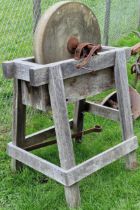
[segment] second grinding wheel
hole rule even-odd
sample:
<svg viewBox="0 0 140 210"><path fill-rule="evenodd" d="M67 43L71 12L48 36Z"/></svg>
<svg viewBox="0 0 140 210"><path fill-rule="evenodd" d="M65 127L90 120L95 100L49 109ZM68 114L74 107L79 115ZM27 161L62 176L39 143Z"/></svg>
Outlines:
<svg viewBox="0 0 140 210"><path fill-rule="evenodd" d="M49 8L41 18L37 26L34 37L34 49L35 61L40 64L46 64L58 61L69 59L74 57L74 53L68 47L68 43L75 44L75 41L82 42L87 42L96 44L100 44L101 40L100 30L98 22L95 16L90 8L83 4L79 2L61 1Z"/></svg>

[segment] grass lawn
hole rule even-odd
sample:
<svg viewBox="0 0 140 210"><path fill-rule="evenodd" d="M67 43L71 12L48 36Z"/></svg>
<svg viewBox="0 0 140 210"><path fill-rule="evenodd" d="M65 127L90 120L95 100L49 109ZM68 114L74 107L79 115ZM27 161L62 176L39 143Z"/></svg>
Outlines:
<svg viewBox="0 0 140 210"><path fill-rule="evenodd" d="M7 142L11 141L11 120L12 116L11 112L12 82L3 80L1 73L0 75L0 155L0 210L67 210L67 208L64 196L63 186L41 174L27 167L24 168L22 172L18 172L17 174L13 174L10 169L10 159L6 153L6 146ZM80 210L140 210L140 167L133 171L125 170L124 163L124 159L121 159L86 178L80 182L80 187L82 203ZM31 49L32 25L27 24L30 22L32 16L29 12L32 6L31 1L28 6L24 26L16 22L21 18L23 18L22 9L27 1L15 0L8 10L6 4L2 4L6 9L6 13L0 13L0 25L3 18L8 19L7 27L2 29L0 43L0 49L4 49L0 62L6 59L12 59L12 56L16 57L32 55L32 47ZM121 132L119 124L110 120L109 120L89 114L85 114L85 122L84 127L87 128L93 127L93 125L100 124L103 128L103 132L99 134L89 134L84 137L82 144L74 144L76 162L79 163L121 142ZM28 110L27 129L27 133L31 133L47 127L53 124L51 113L42 113L29 108ZM52 146L34 151L35 154L56 164L59 165L57 146ZM115 40L114 45L119 46L131 46L139 41L132 33L117 42ZM135 61L135 57L132 57L128 64L128 70L129 82L132 86L134 79L130 72L130 66ZM140 140L140 119L134 122L135 133ZM101 101L109 91L93 98L90 100ZM73 103L68 108L69 117L73 117ZM15 21L15 25L19 24L19 28L13 28L10 33L9 27L14 23L11 21ZM13 19L8 20L9 15L10 9L11 7L14 14ZM138 161L140 161L140 148L137 152ZM4 41L9 48L3 48L3 42ZM23 41L19 43L20 36L23 36ZM21 10L17 11L16 7L20 6ZM92 5L92 0L88 2L91 7ZM140 92L140 83L137 88ZM14 41L10 42L13 35ZM5 34L10 34L11 36L5 36ZM18 33L14 32L18 29ZM8 2L6 0L2 2Z"/></svg>

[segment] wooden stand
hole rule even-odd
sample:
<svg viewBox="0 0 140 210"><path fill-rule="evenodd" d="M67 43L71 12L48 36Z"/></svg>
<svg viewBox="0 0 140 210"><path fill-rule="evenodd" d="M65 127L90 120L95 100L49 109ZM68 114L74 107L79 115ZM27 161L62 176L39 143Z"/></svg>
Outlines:
<svg viewBox="0 0 140 210"><path fill-rule="evenodd" d="M34 58L24 59L20 59L9 62L3 63L4 75L8 78L14 78L15 83L14 90L15 99L14 100L13 131L13 138L12 142L8 144L8 153L12 158L12 169L14 170L19 169L22 165L22 163L27 165L64 185L66 198L69 207L78 207L80 204L80 195L78 182L84 178L107 165L124 156L126 157L126 164L127 168L132 169L136 166L136 158L135 151L138 146L137 138L134 135L128 87L127 71L126 66L126 58L130 58L130 48L124 48L122 49L109 47L103 47L103 51L91 59L91 60L86 69L75 69L76 60L68 60L46 65L41 65L34 63ZM120 121L122 129L122 143L119 144L97 155L78 165L75 165L75 161L71 136L71 128L78 132L83 130L83 112L90 112L113 120ZM55 125L52 127L25 137L25 125L26 105L30 105L46 112L51 106ZM88 96L95 95L103 91L113 87L116 85L119 107L119 111L114 109L86 101L85 98ZM29 152L31 150L56 143L54 141L48 140L49 137L56 136L61 166L61 168ZM68 121L66 101L69 102L76 102L75 114L74 121ZM76 140L81 140L81 137Z"/></svg>

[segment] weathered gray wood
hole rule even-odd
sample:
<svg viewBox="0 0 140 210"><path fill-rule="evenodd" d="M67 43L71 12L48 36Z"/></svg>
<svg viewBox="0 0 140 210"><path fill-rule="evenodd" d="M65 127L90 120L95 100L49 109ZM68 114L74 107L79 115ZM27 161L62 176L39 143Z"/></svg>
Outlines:
<svg viewBox="0 0 140 210"><path fill-rule="evenodd" d="M124 156L137 149L138 145L137 139L135 136L105 151L100 154L95 156L84 162L70 169L66 170L55 165L47 161L40 158L35 155L24 150L16 146L11 143L8 144L7 151L10 156L18 160L32 168L44 174L49 177L66 186L67 190L70 190L69 186L73 186L73 185L81 180L86 177L109 164Z"/></svg>
<svg viewBox="0 0 140 210"><path fill-rule="evenodd" d="M73 129L75 133L81 132L83 129L84 119L85 103L85 99L81 100L75 103L74 117L72 118L74 118L73 123ZM82 139L82 134L80 137L76 137L75 140L76 142L80 142Z"/></svg>
<svg viewBox="0 0 140 210"><path fill-rule="evenodd" d="M132 116L131 109L129 93L128 82L127 74L126 59L125 53L123 49L121 49L116 52L115 69L115 76L117 95L119 108L121 127L122 127L123 141L127 140L127 139L132 137L134 135L133 126ZM130 169L134 168L137 164L135 151L127 155L126 162L126 167Z"/></svg>
<svg viewBox="0 0 140 210"><path fill-rule="evenodd" d="M53 115L55 126L57 141L59 153L60 163L61 161L61 167L66 170L71 168L75 166L75 161L73 148L71 136L70 127L68 121L67 111L65 97L63 80L62 75L61 68L59 65L58 67L54 67L54 69L51 68L49 74L49 90ZM79 188L78 184L76 184L68 188L67 186L65 189L65 194L68 205L72 208L75 208L79 206L80 202L80 195Z"/></svg>
<svg viewBox="0 0 140 210"><path fill-rule="evenodd" d="M111 4L111 0L106 0L106 8L105 17L104 21L105 19L104 24L104 32L103 41L104 45L108 45L109 39L109 35L110 21L110 16Z"/></svg>
<svg viewBox="0 0 140 210"><path fill-rule="evenodd" d="M38 145L46 142L46 140L47 142L49 138L54 137L55 137L55 128L56 127L52 126L46 129L44 129L35 133L31 134L27 136L26 136L24 144L24 148L32 147L34 145ZM74 127L73 126L73 120L71 120L73 119L69 120L70 128Z"/></svg>
<svg viewBox="0 0 140 210"><path fill-rule="evenodd" d="M30 77L29 70L30 68L34 67L38 66L36 67L41 67L41 65L37 65L36 63L28 62L19 60L21 59L17 59L15 60L14 61L14 72L15 70L14 75L14 77L18 79L20 79L26 81L30 81Z"/></svg>
<svg viewBox="0 0 140 210"><path fill-rule="evenodd" d="M95 102L86 101L87 112L90 112L96 115L98 115L106 118L109 119L116 121L119 121L120 120L119 115L119 111L115 109L108 107L98 104L94 103Z"/></svg>
<svg viewBox="0 0 140 210"><path fill-rule="evenodd" d="M97 94L103 91L114 87L114 73L113 68L108 69L110 68L96 72L98 73L91 73L64 80L65 92L65 94L67 102L71 102L86 98L88 96L92 96ZM31 86L29 82L22 81L22 100L23 104L32 106L33 107L40 110L46 111L51 108L50 107L50 100L48 91L48 87L49 86L45 85L39 87L35 87Z"/></svg>
<svg viewBox="0 0 140 210"><path fill-rule="evenodd" d="M29 71L31 67L44 67L38 64L34 63L34 58L32 57L29 58L24 58L16 59L12 61L7 61L2 64L3 69L3 73L6 78L9 79L14 78L23 80L27 81L31 81L29 79Z"/></svg>
<svg viewBox="0 0 140 210"><path fill-rule="evenodd" d="M30 151L34 149L38 149L39 148L44 147L54 144L58 143L56 141L56 140L55 136L54 138L43 140L45 141L40 141L39 143L39 141L36 143L32 143L32 145L28 144L31 142L27 143L29 142L25 142L24 146L23 148L28 151ZM81 131L76 133L72 132L71 138L76 138L80 137L79 138L83 135L85 135L91 133L95 131L100 132L101 130L100 128L98 131L96 130L96 126L93 128Z"/></svg>
<svg viewBox="0 0 140 210"><path fill-rule="evenodd" d="M48 162L48 161L41 158L20 148L16 146L11 143L9 143L7 149L8 155L9 155L15 159L17 159L19 161L40 172L51 178L64 185L68 185L65 170L57 166L52 163Z"/></svg>
<svg viewBox="0 0 140 210"><path fill-rule="evenodd" d="M21 147L23 147L25 139L25 132L26 114L26 108L22 103L22 96L21 85L21 81L19 80L14 80L14 91L13 108L13 131L12 141L14 145ZM22 165L20 162L15 159L12 159L12 161L11 165L12 171L15 171L21 169Z"/></svg>
<svg viewBox="0 0 140 210"><path fill-rule="evenodd" d="M95 72L109 67L114 66L115 60L115 51L117 50L113 49L115 50L111 50L98 53L99 54L93 57L92 57L89 63L86 67L86 70L85 68L79 69L76 68L77 61L70 59L72 60L68 60L45 65L43 67L39 68L38 67L36 68L34 67L30 69L30 82L32 86L39 86L48 83L48 68L54 67L58 65L60 65L62 70L62 74L64 79L71 78L77 76L86 74L91 72ZM125 53L126 51L127 58L130 58L131 52L130 48L125 48Z"/></svg>
<svg viewBox="0 0 140 210"><path fill-rule="evenodd" d="M67 171L67 177L69 185L71 185L78 182L84 178L90 175L100 169L106 166L120 158L130 153L138 148L138 144L137 139L135 136L131 138L101 153L93 157L82 163Z"/></svg>
<svg viewBox="0 0 140 210"><path fill-rule="evenodd" d="M36 28L37 25L41 15L41 0L33 0L33 32L35 32Z"/></svg>
<svg viewBox="0 0 140 210"><path fill-rule="evenodd" d="M48 77L48 70L50 67L54 67L58 65L60 65L61 66L63 78L65 79L88 73L97 71L103 69L113 66L114 66L115 60L115 55L116 47L115 49L109 50L98 53L98 55L91 58L91 60L87 66L85 70L85 68L81 69L77 69L76 66L77 62L73 59L54 63L51 64L41 65L35 63L31 63L27 57L27 62L24 58L24 61L23 61L19 59L14 61L15 64L12 70L9 67L9 63L4 63L4 68L3 70L6 77L7 78L11 77L11 71L13 71L14 71L13 76L15 78L30 82L32 86L38 86L42 85L47 84L49 80ZM129 60L131 53L131 48L123 48L125 49L126 56ZM7 70L9 69L10 71Z"/></svg>
<svg viewBox="0 0 140 210"><path fill-rule="evenodd" d="M32 145L27 147L26 146L22 147L27 151L30 151L45 147L53 145L57 143L58 142L54 139L55 140L50 140L35 144Z"/></svg>
<svg viewBox="0 0 140 210"><path fill-rule="evenodd" d="M31 86L29 82L22 81L22 102L24 105L28 105L40 110L44 111L45 112L49 110L50 108L50 100L48 90L48 85L43 85L39 87L35 87Z"/></svg>
<svg viewBox="0 0 140 210"><path fill-rule="evenodd" d="M12 61L7 61L3 63L2 62L3 73L4 77L8 79L14 78L14 62Z"/></svg>
<svg viewBox="0 0 140 210"><path fill-rule="evenodd" d="M109 68L96 72L95 74L94 72L85 74L86 75L82 75L72 78L66 79L64 80L65 94L68 103L69 102L78 101L78 100L83 99L89 96L93 96L100 93L105 90L107 90L114 87L115 85L114 77L114 73L113 68Z"/></svg>

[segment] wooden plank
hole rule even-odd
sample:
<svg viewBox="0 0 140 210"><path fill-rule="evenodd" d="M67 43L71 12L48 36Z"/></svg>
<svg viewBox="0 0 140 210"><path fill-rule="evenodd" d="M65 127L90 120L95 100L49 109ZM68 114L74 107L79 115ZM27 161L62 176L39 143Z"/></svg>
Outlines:
<svg viewBox="0 0 140 210"><path fill-rule="evenodd" d="M18 79L20 79L26 81L30 81L30 76L29 69L33 67L37 67L36 66L39 68L39 65L40 67L42 66L37 64L35 63L30 62L22 61L19 59L15 60L14 59L15 66L15 70L14 77Z"/></svg>
<svg viewBox="0 0 140 210"><path fill-rule="evenodd" d="M43 65L38 64L34 63L34 58L32 57L28 57L30 58L24 58L16 59L12 61L7 61L2 64L3 71L4 77L8 79L15 78L27 81L29 82L30 81L29 72L30 68L35 66L36 67L41 68L39 67L43 67Z"/></svg>
<svg viewBox="0 0 140 210"><path fill-rule="evenodd" d="M8 155L15 159L16 159L21 162L34 169L42 173L50 178L55 180L60 183L64 185L67 185L67 182L65 170L57 166L52 163L51 163L46 160L41 159L43 158L37 157L37 156L22 149L16 146L11 143L9 143L7 149Z"/></svg>
<svg viewBox="0 0 140 210"><path fill-rule="evenodd" d="M5 78L9 79L14 78L14 62L12 61L7 61L3 63L2 64L3 74Z"/></svg>
<svg viewBox="0 0 140 210"><path fill-rule="evenodd" d="M65 170L47 161L40 158L35 155L28 152L16 146L11 143L8 144L7 151L10 156L18 160L32 168L40 172L53 179L66 186L70 186L78 182L84 178L95 172L100 169L122 157L137 149L138 147L137 137L133 137L111 148L100 154L95 156L84 162L68 170Z"/></svg>
<svg viewBox="0 0 140 210"><path fill-rule="evenodd" d="M14 60L14 65L11 70L11 66L9 66L9 63L4 63L4 73L6 77L7 78L11 78L12 76L18 79L24 80L25 81L30 81L32 86L40 86L48 83L49 80L48 75L48 69L52 67L54 67L60 65L62 70L62 74L64 79L84 74L91 72L93 72L113 66L115 62L115 52L117 48L116 48L112 50L104 51L104 47L102 52L101 52L96 56L94 56L86 67L86 68L90 70L86 70L85 68L79 69L77 70L76 66L77 62L73 59L58 62L50 64L42 65L34 63L31 62L32 58L22 59L20 59ZM129 48L123 48L125 49L126 57L129 58L131 54L131 49ZM11 71L15 72L11 75Z"/></svg>
<svg viewBox="0 0 140 210"><path fill-rule="evenodd" d="M22 96L21 85L21 81L19 80L14 80L14 92L13 109L13 120L12 137L13 135L12 140L13 144L20 147L23 147L25 139L25 132L26 114L26 108L22 103ZM22 164L18 161L14 159L12 159L12 165L11 163L12 171L20 170L22 168Z"/></svg>
<svg viewBox="0 0 140 210"><path fill-rule="evenodd" d="M127 72L126 61L126 57L125 53L123 49L116 51L115 70L115 77L117 93L118 102L120 117L121 126L122 130L123 140L124 141L129 138L130 138L134 135L133 126L132 114L131 109L130 100L128 83ZM135 168L137 164L136 159L136 155L135 151L127 155L126 162L126 167L130 169L131 169Z"/></svg>
<svg viewBox="0 0 140 210"><path fill-rule="evenodd" d="M54 137L55 137L55 127L53 126L50 127L34 133L27 136L26 136L24 144L24 148L33 147L31 146L37 145L42 143L46 143L44 142L48 141L49 138ZM70 121L69 119L70 128L74 127L73 126L73 119L71 119Z"/></svg>
<svg viewBox="0 0 140 210"><path fill-rule="evenodd" d="M70 125L69 127L68 119L66 103L65 96L64 87L62 75L61 68L60 66L56 67L53 67L53 69L50 69L49 76L49 89L51 104L54 121L56 133L58 149L59 151L59 155L61 166L62 168L66 170L71 168L75 165L75 161L73 147L71 136ZM65 187L65 194L67 202L70 208L75 208L79 206L80 202L80 195L79 188L78 184L76 184L70 187Z"/></svg>
<svg viewBox="0 0 140 210"><path fill-rule="evenodd" d="M80 100L85 98L89 96L93 96L98 94L101 93L101 92L109 89L115 87L114 72L113 68L109 68L107 69L101 70L95 73L89 73L72 78L66 79L64 81L65 90L65 94L67 102L71 102Z"/></svg>
<svg viewBox="0 0 140 210"><path fill-rule="evenodd" d="M85 103L85 99L81 100L75 103L74 117L73 126L74 133L77 133L82 131L83 130L84 120ZM77 142L81 142L82 138L82 134L80 137L76 137L75 140Z"/></svg>
<svg viewBox="0 0 140 210"><path fill-rule="evenodd" d="M65 90L65 94L67 102L71 102L83 99L87 97L88 96L92 96L98 94L103 91L114 87L114 73L113 68L109 68L97 72L95 73L91 73L79 76L73 78L65 79L64 82ZM49 86L45 85L39 87L35 87L31 86L29 82L22 81L22 96L23 94L22 100L23 104L28 105L29 105L43 111L47 111L50 107L50 100L48 91L48 87Z"/></svg>
<svg viewBox="0 0 140 210"><path fill-rule="evenodd" d="M29 82L22 81L22 103L25 105L32 106L34 108L41 110L45 112L49 110L50 108L50 100L48 90L48 85L44 85L37 87L35 87L31 86Z"/></svg>
<svg viewBox="0 0 140 210"><path fill-rule="evenodd" d="M64 79L75 77L81 75L87 74L87 73L99 71L99 70L108 68L109 67L114 66L115 62L115 58L116 50L115 48L114 50L104 51L93 57L91 59L89 63L86 67L86 70L85 68L77 69L76 67L77 61L73 60L74 59L58 62L54 63L45 65L44 66L40 68L36 67L30 69L30 81L32 86L39 86L48 83L48 69L60 65L62 70L62 75ZM125 48L126 55L129 59L131 54L130 52L130 48Z"/></svg>
<svg viewBox="0 0 140 210"><path fill-rule="evenodd" d="M108 107L98 104L97 104L93 102L86 101L86 104L87 110L85 111L89 112L93 113L93 114L101 116L106 118L109 119L116 121L119 121L120 120L119 115L119 111L115 109Z"/></svg>
<svg viewBox="0 0 140 210"><path fill-rule="evenodd" d="M53 145L57 143L57 141L55 140L47 140L49 141L45 141L40 143L34 144L30 146L26 147L25 146L23 147L26 151L30 151L45 147Z"/></svg>
<svg viewBox="0 0 140 210"><path fill-rule="evenodd" d="M70 186L76 183L100 169L122 157L137 149L138 145L137 139L135 136L111 148L100 154L95 156L84 162L68 170L65 170L47 161L40 158L35 155L28 152L16 146L11 143L8 144L7 151L10 156L18 160L32 168L44 174L49 177L66 186Z"/></svg>
<svg viewBox="0 0 140 210"><path fill-rule="evenodd" d="M82 163L67 171L68 184L71 185L78 182L84 178L88 176L102 168L106 166L120 158L124 156L137 149L138 148L138 144L137 139L135 136L131 138L101 153L100 154L93 157Z"/></svg>
<svg viewBox="0 0 140 210"><path fill-rule="evenodd" d="M42 142L39 142L35 144L33 144L30 146L25 147L25 145L23 148L28 151L30 151L34 149L38 149L39 148L44 147L54 144L58 143L57 142L55 136L52 141L52 137L51 139L47 139ZM94 128L90 128L90 129L80 131L76 133L72 133L71 137L74 138L79 138L83 135L89 134L95 131L96 132L101 132L101 129L96 130L98 129L95 127Z"/></svg>

